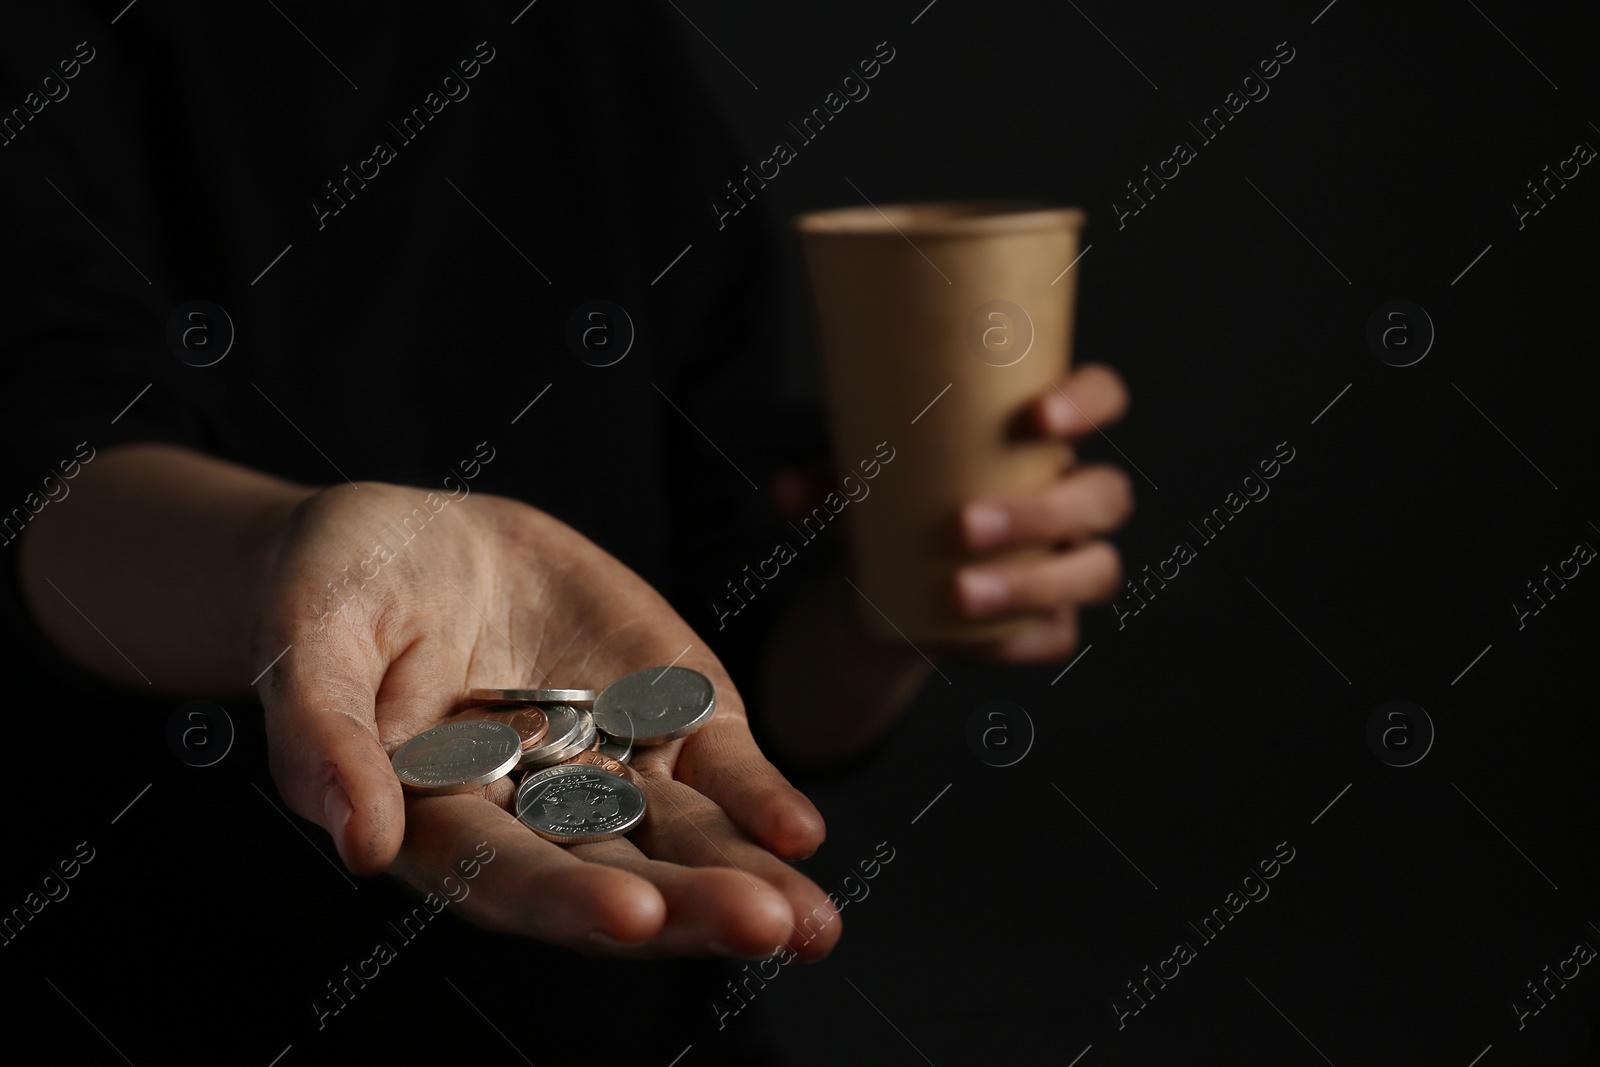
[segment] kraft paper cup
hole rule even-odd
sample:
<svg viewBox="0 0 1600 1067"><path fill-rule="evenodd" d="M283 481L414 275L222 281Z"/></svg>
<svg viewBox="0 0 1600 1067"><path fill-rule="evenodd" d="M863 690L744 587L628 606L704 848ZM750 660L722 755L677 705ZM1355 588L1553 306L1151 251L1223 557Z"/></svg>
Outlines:
<svg viewBox="0 0 1600 1067"><path fill-rule="evenodd" d="M869 494L849 506L847 523L854 582L862 593L861 622L875 636L933 642L967 642L1000 639L1035 625L1037 618L967 621L956 610L953 579L958 567L974 558L960 547L959 510L968 502L994 493L1044 487L1061 474L1065 447L1017 432L1026 404L1063 378L1069 365L1077 269L1062 271L1077 258L1085 215L1080 209L1033 204L983 202L854 207L810 213L796 218L814 301L829 405L831 440L840 477L863 478L863 463L893 453L868 484ZM992 559L1043 557L1042 550L993 554Z"/></svg>

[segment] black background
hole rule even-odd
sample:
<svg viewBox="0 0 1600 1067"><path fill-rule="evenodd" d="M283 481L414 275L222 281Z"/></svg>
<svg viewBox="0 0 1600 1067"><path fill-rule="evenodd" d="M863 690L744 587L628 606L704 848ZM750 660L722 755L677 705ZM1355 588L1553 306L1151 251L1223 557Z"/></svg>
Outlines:
<svg viewBox="0 0 1600 1067"><path fill-rule="evenodd" d="M1519 231L1511 201L1596 131L1593 7L1456 3L1292 5L933 4L679 5L683 53L740 132L751 164L883 39L898 54L851 107L730 226L781 225L795 211L860 201L849 181L877 202L1003 196L1081 203L1091 218L1080 273L1077 359L1111 362L1131 386L1131 414L1086 456L1137 466L1138 514L1118 540L1130 575L1158 562L1280 441L1296 449L1271 489L1126 625L1092 612L1077 663L1010 671L945 661L885 750L847 778L807 784L831 829L827 846L803 867L828 890L886 840L896 856L844 912L845 940L825 964L787 968L721 1031L711 1006L723 979L714 969L629 982L442 919L321 1032L305 1002L409 906L386 882L346 885L322 831L275 812L257 712L236 706L237 746L217 767L194 770L172 758L159 720L41 703L12 713L71 724L38 743L102 754L88 775L26 773L12 816L26 827L5 866L6 908L87 838L97 858L3 953L13 1037L41 1036L64 1062L164 1061L293 1062L444 1049L463 1059L551 1062L550 1032L590 1029L594 1052L654 1064L710 1062L764 1027L792 1063L1059 1063L1213 1062L1462 1064L1590 1063L1600 980L1589 966L1520 1031L1509 1001L1580 942L1600 943L1594 800L1594 584L1588 567L1520 630L1510 605L1521 585L1600 537L1592 461L1596 193L1588 166ZM1283 40L1296 57L1197 159L1119 231L1111 205L1123 183L1157 161ZM1385 765L1365 740L1373 709L1397 697L1425 707L1438 734L1425 760L1404 769ZM1420 364L1390 367L1366 343L1367 316L1395 298L1425 307L1438 337ZM1025 707L1037 736L1019 764L990 768L966 744L969 715L994 697ZM1189 930L1282 841L1295 857L1212 945ZM1184 939L1199 956L1120 1030L1110 1001ZM703 1006L663 1027L632 1027L631 1003L655 986ZM787 243L795 389L811 388L796 249ZM695 248L715 257L722 235L709 213ZM535 29L538 5L511 32Z"/></svg>

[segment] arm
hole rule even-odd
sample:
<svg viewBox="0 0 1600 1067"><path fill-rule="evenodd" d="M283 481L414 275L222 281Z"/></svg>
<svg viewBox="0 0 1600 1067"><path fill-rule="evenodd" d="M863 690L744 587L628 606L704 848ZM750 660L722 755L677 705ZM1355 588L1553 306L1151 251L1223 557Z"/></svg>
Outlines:
<svg viewBox="0 0 1600 1067"><path fill-rule="evenodd" d="M478 924L595 953L630 957L715 954L763 958L785 944L804 960L827 955L843 928L824 892L782 860L813 853L824 836L820 815L762 758L750 735L741 697L707 646L648 584L576 531L519 501L465 492L459 497L373 482L310 490L178 448L129 444L109 450L80 477L73 496L29 527L21 563L27 599L48 635L78 662L114 683L172 691L243 692L259 674L273 777L291 809L328 830L348 868L364 875L392 869L421 891L430 891L482 842L497 856L461 912ZM650 814L631 838L563 848L536 837L512 815L513 785L505 778L472 795L404 797L388 759L395 746L449 717L472 686L559 684L592 687L675 656L713 680L718 710L698 733L635 755Z"/></svg>
<svg viewBox="0 0 1600 1067"><path fill-rule="evenodd" d="M253 660L252 631L266 603L272 569L290 514L315 490L180 448L153 444L128 444L105 450L82 468L69 498L43 510L26 529L18 545L21 582L29 608L47 636L82 668L119 685L172 693L240 696L266 663Z"/></svg>
<svg viewBox="0 0 1600 1067"><path fill-rule="evenodd" d="M866 750L889 730L932 670L919 653L904 643L892 644L867 637L858 626L854 592L839 573L830 576L799 596L775 627L763 665L761 700L768 736L775 751L799 768L822 771ZM818 686L819 673L830 681Z"/></svg>

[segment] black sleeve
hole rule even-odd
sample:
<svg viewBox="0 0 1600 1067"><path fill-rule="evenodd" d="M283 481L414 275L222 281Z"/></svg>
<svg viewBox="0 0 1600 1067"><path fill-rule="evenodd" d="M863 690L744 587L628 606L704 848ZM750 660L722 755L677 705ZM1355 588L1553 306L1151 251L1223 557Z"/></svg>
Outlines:
<svg viewBox="0 0 1600 1067"><path fill-rule="evenodd" d="M103 689L63 657L41 633L24 605L16 571L19 536L45 508L71 508L73 479L113 444L155 440L204 449L208 430L178 376L178 360L146 358L163 344L163 305L171 295L140 268L153 268L145 247L116 222L137 209L141 183L114 180L113 172L147 156L157 146L138 142L146 132L96 121L98 102L113 93L141 94L134 72L116 66L103 16L72 3L42 8L0 37L0 215L4 220L5 245L0 268L0 552L0 641L25 657L30 673L60 692L103 693Z"/></svg>

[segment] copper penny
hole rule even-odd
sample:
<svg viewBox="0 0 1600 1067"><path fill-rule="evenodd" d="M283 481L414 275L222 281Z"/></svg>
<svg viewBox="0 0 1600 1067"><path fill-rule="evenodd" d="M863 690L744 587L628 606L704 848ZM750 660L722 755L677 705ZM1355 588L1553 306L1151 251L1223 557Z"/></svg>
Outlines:
<svg viewBox="0 0 1600 1067"><path fill-rule="evenodd" d="M521 739L521 750L525 752L538 746L548 733L549 723L546 713L538 707L519 703L498 703L471 708L453 717L458 720L481 720L502 722L516 729Z"/></svg>
<svg viewBox="0 0 1600 1067"><path fill-rule="evenodd" d="M562 765L586 765L595 767L631 781L637 782L637 774L629 766L599 752L597 748L592 748L564 761Z"/></svg>

